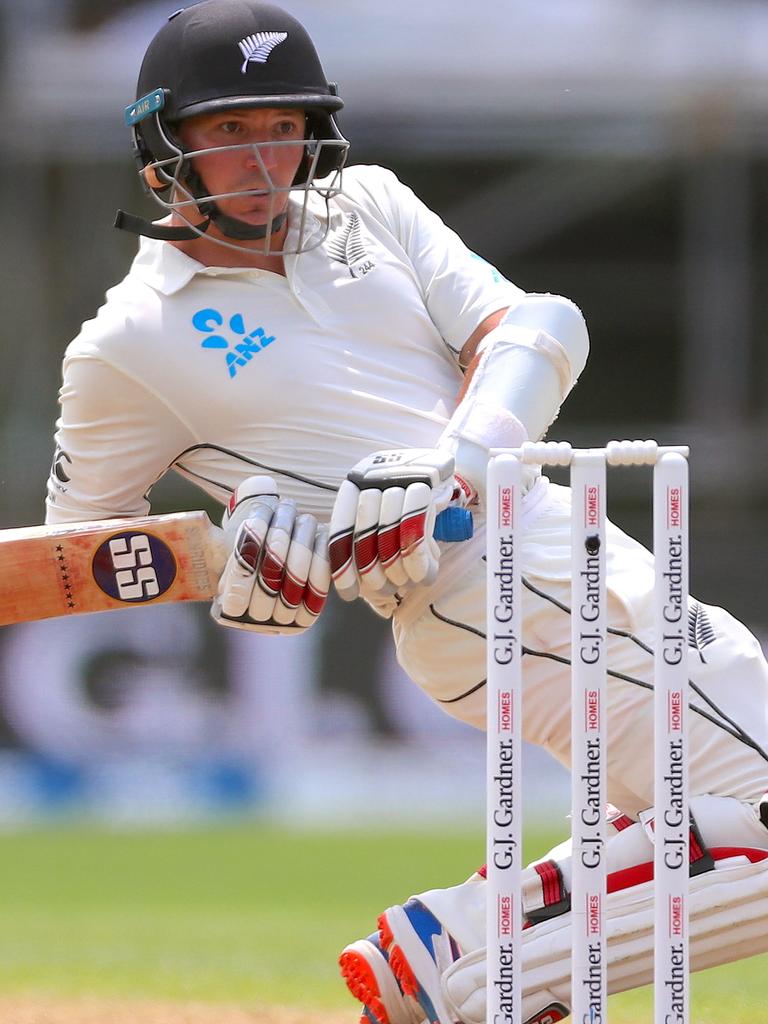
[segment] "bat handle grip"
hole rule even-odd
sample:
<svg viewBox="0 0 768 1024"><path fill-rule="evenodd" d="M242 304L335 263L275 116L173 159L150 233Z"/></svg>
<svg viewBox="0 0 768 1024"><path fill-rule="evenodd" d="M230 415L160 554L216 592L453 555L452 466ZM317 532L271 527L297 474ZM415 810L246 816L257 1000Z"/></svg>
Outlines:
<svg viewBox="0 0 768 1024"><path fill-rule="evenodd" d="M433 534L435 540L446 542L458 542L470 539L473 535L473 521L471 511L467 508L459 506L450 506L438 513L436 519Z"/></svg>

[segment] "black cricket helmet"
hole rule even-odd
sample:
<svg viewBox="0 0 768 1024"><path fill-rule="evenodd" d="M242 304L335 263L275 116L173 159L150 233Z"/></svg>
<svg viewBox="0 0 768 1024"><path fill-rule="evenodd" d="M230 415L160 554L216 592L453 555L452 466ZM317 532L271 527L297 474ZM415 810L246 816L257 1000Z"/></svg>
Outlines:
<svg viewBox="0 0 768 1024"><path fill-rule="evenodd" d="M125 109L125 121L132 130L134 150L145 187L166 210L177 210L189 226L173 228L156 224L119 212L116 225L141 234L168 239L191 239L202 236L213 221L222 233L232 239L266 238L287 219L277 195L296 189L304 189L303 224L308 196L315 191L327 202L341 191L341 172L350 146L339 130L333 115L344 106L334 84L328 82L311 38L299 21L276 5L255 0L206 0L173 14L153 39L141 64L136 101ZM272 203L266 224L255 226L222 213L193 164L195 152L185 152L176 134L176 127L189 117L241 108L293 108L305 111L307 127L303 156L291 188L252 189L252 194L270 193ZM207 217L201 224L191 224L183 210ZM259 145L287 145L279 142L220 148L259 150ZM313 181L331 176L330 181L318 187ZM270 177L259 155L265 181Z"/></svg>

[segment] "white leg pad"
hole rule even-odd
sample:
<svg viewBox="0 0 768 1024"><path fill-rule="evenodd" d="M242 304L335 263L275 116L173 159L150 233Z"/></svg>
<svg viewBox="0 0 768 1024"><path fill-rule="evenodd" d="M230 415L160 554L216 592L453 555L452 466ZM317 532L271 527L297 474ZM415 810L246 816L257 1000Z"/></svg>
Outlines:
<svg viewBox="0 0 768 1024"><path fill-rule="evenodd" d="M752 864L744 855L717 860L716 869L691 878L690 913L691 965L694 972L768 951L768 858ZM611 994L653 982L653 881L611 893L607 899L608 990ZM523 935L523 1020L538 1024L564 1019L557 1009L547 1013L547 1007L570 1006L570 963L571 953L570 914L564 914L526 930ZM484 949L477 949L454 962L443 975L442 986L449 1009L465 1024L486 1024L486 966Z"/></svg>

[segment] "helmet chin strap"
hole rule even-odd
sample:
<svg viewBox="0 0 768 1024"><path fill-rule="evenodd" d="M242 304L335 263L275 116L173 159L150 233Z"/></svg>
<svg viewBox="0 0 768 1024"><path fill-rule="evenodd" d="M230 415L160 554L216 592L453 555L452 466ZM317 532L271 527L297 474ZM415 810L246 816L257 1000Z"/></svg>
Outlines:
<svg viewBox="0 0 768 1024"><path fill-rule="evenodd" d="M273 220L261 225L252 225L224 214L211 203L214 208L205 220L196 225L174 227L153 222L118 209L116 216L114 226L119 229L143 236L166 241L193 241L205 235L213 222L226 237L240 241L262 239L280 230L287 220L287 212L280 213Z"/></svg>
<svg viewBox="0 0 768 1024"><path fill-rule="evenodd" d="M223 214L212 202L213 210L206 225L206 230L212 220L226 237L238 240L251 240L262 239L279 231L287 221L287 212L283 211L271 220L261 225L252 225L239 219Z"/></svg>
<svg viewBox="0 0 768 1024"><path fill-rule="evenodd" d="M204 235L213 222L225 237L241 241L264 239L280 230L287 220L287 211L284 211L262 225L253 225L234 217L224 214L213 200L206 199L206 189L201 175L191 165L189 161L185 161L186 167L186 179L189 189L198 201L199 208L206 216L205 220L195 226L173 227L158 224L118 210L114 224L116 228L156 239L170 241L193 241Z"/></svg>
<svg viewBox="0 0 768 1024"><path fill-rule="evenodd" d="M128 213L118 209L113 226L118 229L142 236L167 241L184 241L196 239L204 235L210 225L210 217L193 227L189 226L183 226L175 227L159 224Z"/></svg>

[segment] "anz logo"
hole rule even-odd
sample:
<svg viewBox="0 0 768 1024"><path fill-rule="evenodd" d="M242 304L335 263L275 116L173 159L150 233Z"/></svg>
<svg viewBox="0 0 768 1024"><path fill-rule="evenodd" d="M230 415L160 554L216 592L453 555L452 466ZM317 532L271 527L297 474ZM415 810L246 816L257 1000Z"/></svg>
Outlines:
<svg viewBox="0 0 768 1024"><path fill-rule="evenodd" d="M127 530L113 535L100 546L93 559L92 568L93 576L100 589L116 600L129 603L149 602L167 592L176 577L176 563L170 548L157 537L138 531Z"/></svg>
<svg viewBox="0 0 768 1024"><path fill-rule="evenodd" d="M192 317L192 323L195 329L206 336L200 343L201 348L221 351L224 355L229 378L236 377L240 369L249 365L253 358L277 339L260 326L248 332L242 314L238 313L231 316L226 323L226 330L235 336L229 338L220 330L225 327L225 317L219 310L211 308L198 310Z"/></svg>

